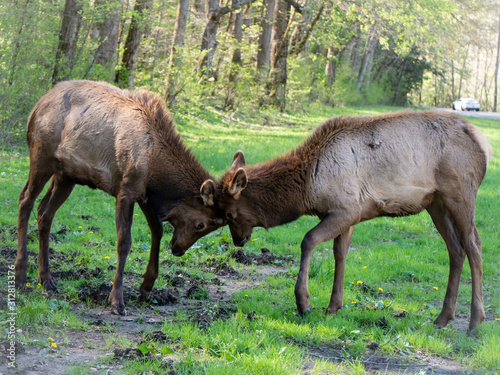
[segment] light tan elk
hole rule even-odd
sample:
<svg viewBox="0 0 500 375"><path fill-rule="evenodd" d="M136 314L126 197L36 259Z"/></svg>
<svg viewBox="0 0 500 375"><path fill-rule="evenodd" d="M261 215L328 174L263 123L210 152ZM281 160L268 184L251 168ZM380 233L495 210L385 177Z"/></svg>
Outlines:
<svg viewBox="0 0 500 375"><path fill-rule="evenodd" d="M482 289L482 244L475 225L475 202L478 189L484 177L492 149L485 137L471 124L454 115L432 111L422 112L403 112L375 117L342 117L332 118L318 128L304 144L284 155L263 163L245 167L243 152L236 152L230 169L219 181L217 202L225 213L235 245L242 246L248 241L254 227L269 228L290 222L304 215L317 215L321 221L305 235L301 245L301 261L295 291L297 309L302 314L309 310L308 274L312 251L320 243L333 239L335 266L333 290L327 312L333 315L342 307L345 263L354 227L358 223L381 216L402 216L416 214L426 209L447 246L450 262L449 279L442 310L435 322L436 326L443 327L454 317L460 278L465 257L469 260L472 278L472 293L470 330L484 320Z"/></svg>
<svg viewBox="0 0 500 375"><path fill-rule="evenodd" d="M28 121L27 140L30 153L30 167L28 180L20 195L18 226L18 247L15 268L16 285L23 286L26 282L28 262L27 251L27 234L28 220L36 199L49 179L52 178L48 191L38 206L39 251L38 264L38 280L47 291L57 289L49 271L49 233L55 213L68 197L77 183L102 190L116 198L116 220L118 257L116 274L109 300L113 313L126 315L123 297L123 272L131 244L131 229L134 205L138 203L148 222L152 238L150 258L140 291L144 296L150 293L158 274L159 247L163 231L162 221L169 221L175 228L170 247L174 255L181 256L199 238L225 224L214 205L215 184L207 172L183 143L162 100L145 90L132 93L107 84L89 81L60 82L37 102Z"/></svg>

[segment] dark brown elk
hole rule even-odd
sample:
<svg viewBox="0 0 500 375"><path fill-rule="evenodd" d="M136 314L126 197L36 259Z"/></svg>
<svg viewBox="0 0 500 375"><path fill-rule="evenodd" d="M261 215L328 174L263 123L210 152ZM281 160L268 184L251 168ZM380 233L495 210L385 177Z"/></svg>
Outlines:
<svg viewBox="0 0 500 375"><path fill-rule="evenodd" d="M36 199L49 179L52 178L48 191L38 206L39 253L38 262L38 280L46 290L56 290L49 269L49 233L55 213L68 197L77 183L102 190L116 198L116 220L118 257L116 274L109 300L113 313L126 315L123 297L123 272L131 244L131 229L134 205L137 201L148 222L152 238L150 258L140 291L146 296L152 289L158 274L159 247L163 231L162 221L168 221L175 227L170 247L174 255L181 256L199 238L225 224L214 204L215 184L208 173L183 143L162 100L146 91L129 92L105 83L86 81L60 82L37 102L28 120L27 141L30 153L30 167L28 180L20 195L18 226L18 249L15 270L16 285L23 286L26 282L28 262L27 251L27 234L28 220Z"/></svg>
<svg viewBox="0 0 500 375"><path fill-rule="evenodd" d="M327 312L334 315L342 307L345 261L355 224L381 216L402 216L416 214L426 209L447 246L450 262L448 285L442 310L435 322L436 326L443 327L454 317L460 278L465 257L469 260L472 278L472 293L470 330L484 320L482 289L482 244L475 225L475 202L478 189L484 177L491 151L488 141L474 126L457 116L440 112L428 111L423 112L403 112L375 117L339 117L331 119L318 128L304 144L284 155L263 163L247 167L242 152L235 153L231 167L218 184L217 204L224 210L235 245L242 246L248 241L254 227L270 228L295 220L302 215L317 215L321 222L306 234L301 244L301 261L295 291L297 310L302 314L309 310L308 274L312 251L318 244L332 239L335 263L334 285Z"/></svg>

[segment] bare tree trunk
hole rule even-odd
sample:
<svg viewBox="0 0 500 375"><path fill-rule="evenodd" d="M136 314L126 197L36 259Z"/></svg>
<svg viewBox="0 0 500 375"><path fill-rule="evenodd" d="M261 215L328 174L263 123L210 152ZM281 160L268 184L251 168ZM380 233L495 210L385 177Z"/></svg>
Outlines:
<svg viewBox="0 0 500 375"><path fill-rule="evenodd" d="M236 88L237 81L239 70L242 65L242 61L241 50L238 45L233 52L232 60L231 69L229 77L229 85L224 107L227 109L232 109L234 105L234 95ZM232 35L237 42L241 44L243 33L243 28L242 30L244 12L241 9L235 16L234 22L234 26L233 30Z"/></svg>
<svg viewBox="0 0 500 375"><path fill-rule="evenodd" d="M261 24L261 31L259 36L256 69L257 70L255 78L256 82L261 82L263 78L268 76L270 67L271 45L272 26L274 17L275 0L264 0L263 4Z"/></svg>
<svg viewBox="0 0 500 375"><path fill-rule="evenodd" d="M338 57L340 51L339 48L335 47L329 47L327 53L327 62L325 68L325 74L327 77L327 87L330 87L334 84L337 65Z"/></svg>
<svg viewBox="0 0 500 375"><path fill-rule="evenodd" d="M309 25L306 27L301 39L300 39L293 48L292 56L298 56L305 48L307 42L311 34L314 27L320 18L323 12L324 8L324 3L322 3L315 17L311 20L310 24L305 23ZM310 14L309 18L313 16Z"/></svg>
<svg viewBox="0 0 500 375"><path fill-rule="evenodd" d="M455 71L454 62L452 59L451 64L451 75L452 93L452 101L456 100L455 93Z"/></svg>
<svg viewBox="0 0 500 375"><path fill-rule="evenodd" d="M494 94L493 111L496 112L497 110L497 105L498 85L498 77L500 58L500 8L499 11L498 38L497 47L497 51L495 65L494 87Z"/></svg>
<svg viewBox="0 0 500 375"><path fill-rule="evenodd" d="M95 5L96 6L106 7L103 10L107 16L100 22L95 25L98 31L99 42L98 53L96 57L96 63L109 68L114 72L115 56L117 49L118 38L122 5L122 0L96 0Z"/></svg>
<svg viewBox="0 0 500 375"><path fill-rule="evenodd" d="M75 53L78 39L78 34L81 24L81 17L82 3L78 0L66 0L62 20L61 31L60 31L58 48L56 54L56 58L55 65L52 77L52 85L62 80L68 79L74 64Z"/></svg>
<svg viewBox="0 0 500 375"><path fill-rule="evenodd" d="M106 68L108 75L107 77L98 77L101 79L110 80L114 78L119 35L121 14L122 7L121 0L96 0L94 4L95 14L96 12L98 20L93 26L92 38L97 38L98 45L93 54L92 60L83 78L86 79L93 69L96 63Z"/></svg>
<svg viewBox="0 0 500 375"><path fill-rule="evenodd" d="M116 71L115 82L121 87L133 87L134 75L138 56L139 48L147 20L146 18L152 5L152 0L137 0L131 20L130 28L127 37L123 54L121 67Z"/></svg>
<svg viewBox="0 0 500 375"><path fill-rule="evenodd" d="M367 38L364 51L357 82L357 90L360 91L363 84L369 85L369 77L371 73L373 57L378 44L378 27L376 22L371 28Z"/></svg>
<svg viewBox="0 0 500 375"><path fill-rule="evenodd" d="M223 16L244 6L253 2L255 0L237 0L232 3L232 6L225 6L220 9L219 0L208 0L209 4L208 11L208 21L203 34L202 39L201 50L202 52L207 51L201 57L198 64L198 71L203 75L210 77L212 73L212 62L217 46L217 31Z"/></svg>
<svg viewBox="0 0 500 375"><path fill-rule="evenodd" d="M211 67L213 58L217 45L217 33L220 21L220 17L218 13L219 9L219 0L208 0L208 21L202 37L201 50L203 54L200 58L198 65L198 71L203 75L210 77L212 68Z"/></svg>
<svg viewBox="0 0 500 375"><path fill-rule="evenodd" d="M173 104L177 95L181 91L180 87L178 74L175 73L175 69L179 68L180 60L175 48L184 46L184 42L187 22L187 17L189 9L189 0L179 0L177 12L175 28L169 61L169 66L166 79L164 96L166 102Z"/></svg>
<svg viewBox="0 0 500 375"><path fill-rule="evenodd" d="M289 37L290 5L284 0L278 0L275 7L273 30L271 57L271 64L270 81L268 85L268 95L273 105L280 109L280 111L284 111L286 103L287 66L288 51L289 43Z"/></svg>

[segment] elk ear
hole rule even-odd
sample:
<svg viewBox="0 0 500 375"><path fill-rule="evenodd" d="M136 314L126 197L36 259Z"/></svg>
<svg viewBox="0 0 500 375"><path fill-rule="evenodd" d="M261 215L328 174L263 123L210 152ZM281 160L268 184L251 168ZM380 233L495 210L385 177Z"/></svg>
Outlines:
<svg viewBox="0 0 500 375"><path fill-rule="evenodd" d="M201 198L206 206L213 206L214 204L215 184L213 180L209 179L205 181L204 181L200 189Z"/></svg>
<svg viewBox="0 0 500 375"><path fill-rule="evenodd" d="M242 190L246 188L247 182L247 176L245 171L243 168L239 168L233 177L229 185L229 189L228 189L230 196L231 194L235 200L239 199Z"/></svg>
<svg viewBox="0 0 500 375"><path fill-rule="evenodd" d="M233 159L230 169L237 169L242 167L245 166L245 159L244 155L242 151L237 151L234 156Z"/></svg>

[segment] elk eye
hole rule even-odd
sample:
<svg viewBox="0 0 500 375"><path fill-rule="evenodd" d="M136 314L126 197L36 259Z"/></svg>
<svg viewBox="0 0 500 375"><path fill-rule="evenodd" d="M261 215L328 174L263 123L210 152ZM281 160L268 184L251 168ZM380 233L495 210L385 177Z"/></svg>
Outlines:
<svg viewBox="0 0 500 375"><path fill-rule="evenodd" d="M196 229L199 230L200 230L204 229L205 225L203 222L201 222L197 225Z"/></svg>
<svg viewBox="0 0 500 375"><path fill-rule="evenodd" d="M226 216L228 220L233 220L234 218L233 214L229 212L226 214Z"/></svg>

